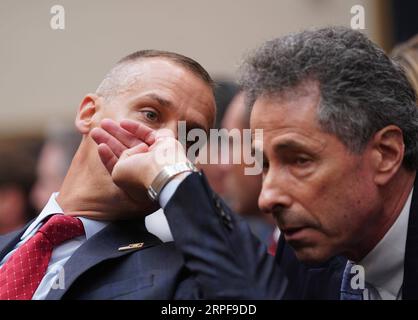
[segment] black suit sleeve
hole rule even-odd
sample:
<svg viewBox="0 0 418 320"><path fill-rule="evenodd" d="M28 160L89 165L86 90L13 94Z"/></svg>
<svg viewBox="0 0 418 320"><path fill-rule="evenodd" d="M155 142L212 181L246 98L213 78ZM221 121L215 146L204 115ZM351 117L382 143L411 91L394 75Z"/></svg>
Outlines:
<svg viewBox="0 0 418 320"><path fill-rule="evenodd" d="M194 173L188 176L180 185L166 206L164 210L172 232L176 245L182 253L187 267L191 272L200 286L203 298L208 299L282 299L288 281L276 263L274 258L268 254L265 246L260 243L250 231L246 223L232 212L210 188L202 174Z"/></svg>

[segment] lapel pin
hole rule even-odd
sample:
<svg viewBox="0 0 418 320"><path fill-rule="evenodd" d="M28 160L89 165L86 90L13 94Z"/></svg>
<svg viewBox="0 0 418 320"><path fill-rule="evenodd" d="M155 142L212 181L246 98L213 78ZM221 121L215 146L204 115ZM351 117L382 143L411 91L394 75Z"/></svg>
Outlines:
<svg viewBox="0 0 418 320"><path fill-rule="evenodd" d="M118 250L119 251L131 250L135 249L139 249L143 247L144 243L142 242L138 243L136 243L130 244L126 246L119 247Z"/></svg>

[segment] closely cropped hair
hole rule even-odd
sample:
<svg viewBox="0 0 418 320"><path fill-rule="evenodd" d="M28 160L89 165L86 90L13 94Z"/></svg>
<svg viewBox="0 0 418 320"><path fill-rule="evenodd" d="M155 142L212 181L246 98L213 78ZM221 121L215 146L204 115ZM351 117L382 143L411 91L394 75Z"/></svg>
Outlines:
<svg viewBox="0 0 418 320"><path fill-rule="evenodd" d="M209 74L199 63L192 59L183 55L176 53L167 51L157 50L140 50L142 51L137 51L121 59L118 63L122 63L126 62L135 61L139 59L148 58L165 58L182 66L193 73L201 79L213 89L214 83Z"/></svg>
<svg viewBox="0 0 418 320"><path fill-rule="evenodd" d="M259 96L274 96L295 91L306 82L317 82L320 92L320 101L317 114L319 123L324 131L335 135L354 153L361 153L370 139L376 132L388 125L396 125L402 130L405 147L404 167L410 170L418 170L418 109L415 104L415 93L408 81L401 67L390 59L381 49L360 32L343 27L329 27L318 29L312 29L269 41L251 55L242 67L240 83L247 95L247 102L251 107Z"/></svg>
<svg viewBox="0 0 418 320"><path fill-rule="evenodd" d="M178 65L191 72L206 83L211 88L213 93L214 87L214 83L209 74L198 62L188 57L173 52L158 50L141 50L130 54L119 60L115 66L111 69L97 88L96 93L101 96L108 99L116 95L119 91L123 90L135 81L135 77L132 79L127 71L127 68L130 63L134 63L140 60L150 58L161 58L166 59Z"/></svg>

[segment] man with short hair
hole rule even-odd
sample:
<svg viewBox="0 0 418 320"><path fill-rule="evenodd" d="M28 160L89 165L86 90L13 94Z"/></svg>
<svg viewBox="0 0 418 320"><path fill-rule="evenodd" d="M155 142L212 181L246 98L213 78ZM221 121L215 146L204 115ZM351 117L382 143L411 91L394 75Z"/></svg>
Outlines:
<svg viewBox="0 0 418 320"><path fill-rule="evenodd" d="M248 233L248 228L235 218L210 190L202 177L195 173L180 174L175 180L166 179L167 186L159 194L166 200L162 203L176 243L184 255L187 265L206 285L209 291L221 290L224 295L257 298L278 298L283 293L279 265L283 268L288 279L286 296L290 298L359 299L418 299L418 231L418 198L415 187L418 164L418 110L415 104L415 94L401 68L363 34L343 27L329 27L290 35L267 42L246 61L242 77L242 84L252 108L251 129L263 129L263 137L253 139L254 148L262 149L264 154L263 182L258 204L262 210L274 216L283 235L275 263ZM165 170L165 165L154 165L153 154L180 152L174 137L159 138L147 151L129 151L123 154L112 169L113 180L132 186L152 188L157 175ZM187 201L187 195L192 189L195 201ZM229 279L229 287L221 286L224 279Z"/></svg>
<svg viewBox="0 0 418 320"><path fill-rule="evenodd" d="M38 218L19 231L0 238L0 299L153 299L196 298L200 297L196 283L184 266L182 258L172 242L164 243L155 235L156 231L146 229L144 218L159 207L148 198L145 190L136 193L134 199L114 182L99 158L96 145L92 138L101 121L107 130L111 130L121 119L133 119L155 130L169 128L176 133L178 121L186 121L191 126L208 131L214 122L215 108L211 79L207 72L194 60L175 53L149 50L134 53L121 60L108 74L95 93L86 95L80 105L75 123L78 131L83 135L82 140L60 190L59 194L53 194ZM140 141L131 134L117 144L120 150L137 145ZM138 148L147 148L145 143L151 144L154 138L150 134ZM116 139L109 136L107 142Z"/></svg>

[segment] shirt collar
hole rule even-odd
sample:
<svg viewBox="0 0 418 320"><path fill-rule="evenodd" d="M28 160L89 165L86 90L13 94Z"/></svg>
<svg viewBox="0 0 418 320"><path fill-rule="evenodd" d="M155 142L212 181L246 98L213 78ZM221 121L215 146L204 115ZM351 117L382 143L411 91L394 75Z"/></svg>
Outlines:
<svg viewBox="0 0 418 320"><path fill-rule="evenodd" d="M393 225L381 240L374 248L359 264L363 266L365 270L365 276L366 282L370 284L379 291L385 291L396 298L398 295L402 286L404 273L404 260L408 223L410 209L413 191L412 189L404 206L400 214Z"/></svg>
<svg viewBox="0 0 418 320"><path fill-rule="evenodd" d="M25 239L31 233L48 217L55 214L64 214L62 209L56 200L59 193L57 192L52 194L49 200L44 208L39 215L35 220L27 229L23 235L22 234L21 240ZM78 217L83 224L85 232L86 239L88 239L108 225L108 222L104 221L99 221L90 219L83 217Z"/></svg>

